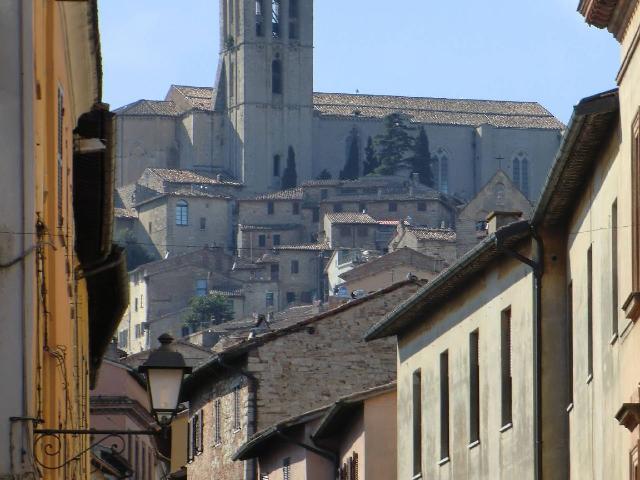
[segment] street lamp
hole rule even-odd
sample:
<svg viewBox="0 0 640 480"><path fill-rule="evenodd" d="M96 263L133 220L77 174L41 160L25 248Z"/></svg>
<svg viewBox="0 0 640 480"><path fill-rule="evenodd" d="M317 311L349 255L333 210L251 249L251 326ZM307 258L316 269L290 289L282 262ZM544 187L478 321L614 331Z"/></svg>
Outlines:
<svg viewBox="0 0 640 480"><path fill-rule="evenodd" d="M165 333L158 338L161 346L150 354L146 362L138 368L138 372L144 374L147 379L147 386L152 414L162 428L168 426L177 412L182 384L184 375L190 373L192 369L186 365L183 357L179 352L175 351L171 345L174 339L170 335Z"/></svg>
<svg viewBox="0 0 640 480"><path fill-rule="evenodd" d="M161 429L166 432L177 412L181 388L184 375L191 372L191 367L186 366L183 356L171 346L174 339L169 334L164 334L159 337L161 347L151 352L146 362L138 368L138 372L146 375L151 412ZM140 435L154 436L159 433L159 429L139 430L66 429L45 429L33 428L34 435L33 448L37 450L36 445L40 444L40 449L45 458L40 458L34 454L34 459L39 466L48 470L58 470L79 459L92 448L110 438L119 439L121 444L121 448L112 447L112 451L121 454L126 444L123 438ZM61 463L52 465L49 457L65 456L66 437L79 435L101 437L92 439L91 445L70 458L63 458ZM30 417L10 417L11 422L24 421L30 421L37 425L44 420Z"/></svg>

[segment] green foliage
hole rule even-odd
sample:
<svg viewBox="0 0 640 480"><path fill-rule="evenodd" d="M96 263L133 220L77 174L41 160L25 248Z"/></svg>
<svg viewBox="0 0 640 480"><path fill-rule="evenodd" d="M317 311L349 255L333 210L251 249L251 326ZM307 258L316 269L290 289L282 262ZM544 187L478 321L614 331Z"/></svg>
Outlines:
<svg viewBox="0 0 640 480"><path fill-rule="evenodd" d="M354 180L358 178L360 169L359 167L360 161L359 141L358 140L357 132L353 130L349 138L349 148L346 162L344 168L340 173L340 180Z"/></svg>
<svg viewBox="0 0 640 480"><path fill-rule="evenodd" d="M293 188L297 186L297 176L295 160L295 153L293 147L289 146L287 158L286 168L283 172L282 179L282 189L288 189Z"/></svg>
<svg viewBox="0 0 640 480"><path fill-rule="evenodd" d="M184 321L194 332L209 326L226 322L232 320L234 315L233 308L229 303L226 298L220 295L207 295L194 297L190 300L188 309L184 317Z"/></svg>
<svg viewBox="0 0 640 480"><path fill-rule="evenodd" d="M127 230L124 236L124 239L118 242L121 246L125 248L126 262L128 271L132 271L139 266L155 260L155 258L142 246L138 242L131 230Z"/></svg>
<svg viewBox="0 0 640 480"><path fill-rule="evenodd" d="M317 177L318 180L328 180L332 179L332 176L330 172L325 168L326 169L323 169Z"/></svg>
<svg viewBox="0 0 640 480"><path fill-rule="evenodd" d="M432 166L433 161L430 152L429 141L425 129L421 126L413 147L413 154L410 160L412 169L412 173L418 173L420 182L425 185L433 188L435 184Z"/></svg>
<svg viewBox="0 0 640 480"><path fill-rule="evenodd" d="M371 136L369 136L367 142L365 150L365 160L363 166L363 175L367 175L371 174L378 168L379 164L373 140Z"/></svg>
<svg viewBox="0 0 640 480"><path fill-rule="evenodd" d="M392 113L384 118L385 132L375 137L375 142L379 164L374 173L382 175L392 175L396 173L398 169L407 165L407 156L412 150L414 141L411 135L413 128L407 125L403 117L397 113Z"/></svg>

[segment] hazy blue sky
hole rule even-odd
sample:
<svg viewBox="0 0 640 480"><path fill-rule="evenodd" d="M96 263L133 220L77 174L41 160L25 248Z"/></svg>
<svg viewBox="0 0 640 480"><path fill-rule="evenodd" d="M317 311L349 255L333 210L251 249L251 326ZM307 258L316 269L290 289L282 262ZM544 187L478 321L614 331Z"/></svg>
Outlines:
<svg viewBox="0 0 640 480"><path fill-rule="evenodd" d="M578 0L395 0L315 0L315 59L314 90L319 91L366 93L459 98L478 98L538 101L566 123L569 119L572 107L580 98L614 87L619 60L618 45L609 33L587 26L576 12ZM104 97L113 109L141 98L162 99L171 84L210 86L214 83L219 43L218 26L218 0L99 0L104 72Z"/></svg>

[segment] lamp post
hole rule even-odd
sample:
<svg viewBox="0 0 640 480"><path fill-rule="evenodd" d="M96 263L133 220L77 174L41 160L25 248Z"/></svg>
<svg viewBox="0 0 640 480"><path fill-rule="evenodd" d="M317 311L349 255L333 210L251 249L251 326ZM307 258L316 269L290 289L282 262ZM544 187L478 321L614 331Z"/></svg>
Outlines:
<svg viewBox="0 0 640 480"><path fill-rule="evenodd" d="M146 362L138 368L138 372L146 376L151 413L156 420L160 429L138 430L66 429L34 429L34 451L36 445L42 441L42 451L46 457L53 457L64 453L63 440L66 436L76 436L81 435L100 436L99 440L93 441L90 446L69 459L63 459L62 464L52 465L48 462L35 456L35 461L43 468L51 470L60 469L79 458L95 446L110 438L116 438L122 441L123 449L125 444L124 437L140 435L155 435L162 431L166 432L177 412L184 375L190 373L192 369L187 366L182 355L173 349L172 344L174 339L168 334L164 334L159 337L161 347L151 352ZM28 418L36 424L43 423L41 419ZM26 420L16 417L12 417L11 421ZM111 448L118 453L123 453L116 449L115 445Z"/></svg>

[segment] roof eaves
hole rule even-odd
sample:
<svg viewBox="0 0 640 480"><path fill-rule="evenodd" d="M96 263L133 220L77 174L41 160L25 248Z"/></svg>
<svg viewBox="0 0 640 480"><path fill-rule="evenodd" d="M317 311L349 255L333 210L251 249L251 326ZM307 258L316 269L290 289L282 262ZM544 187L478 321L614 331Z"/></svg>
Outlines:
<svg viewBox="0 0 640 480"><path fill-rule="evenodd" d="M364 335L366 342L394 335L405 329L416 320L425 305L431 301L435 304L447 299L454 286L474 275L493 260L500 257L501 253L497 248L497 242L510 243L524 239L531 234L531 224L527 221L518 221L503 227L486 238L452 265L423 287L411 297L400 304L380 321L374 325Z"/></svg>

